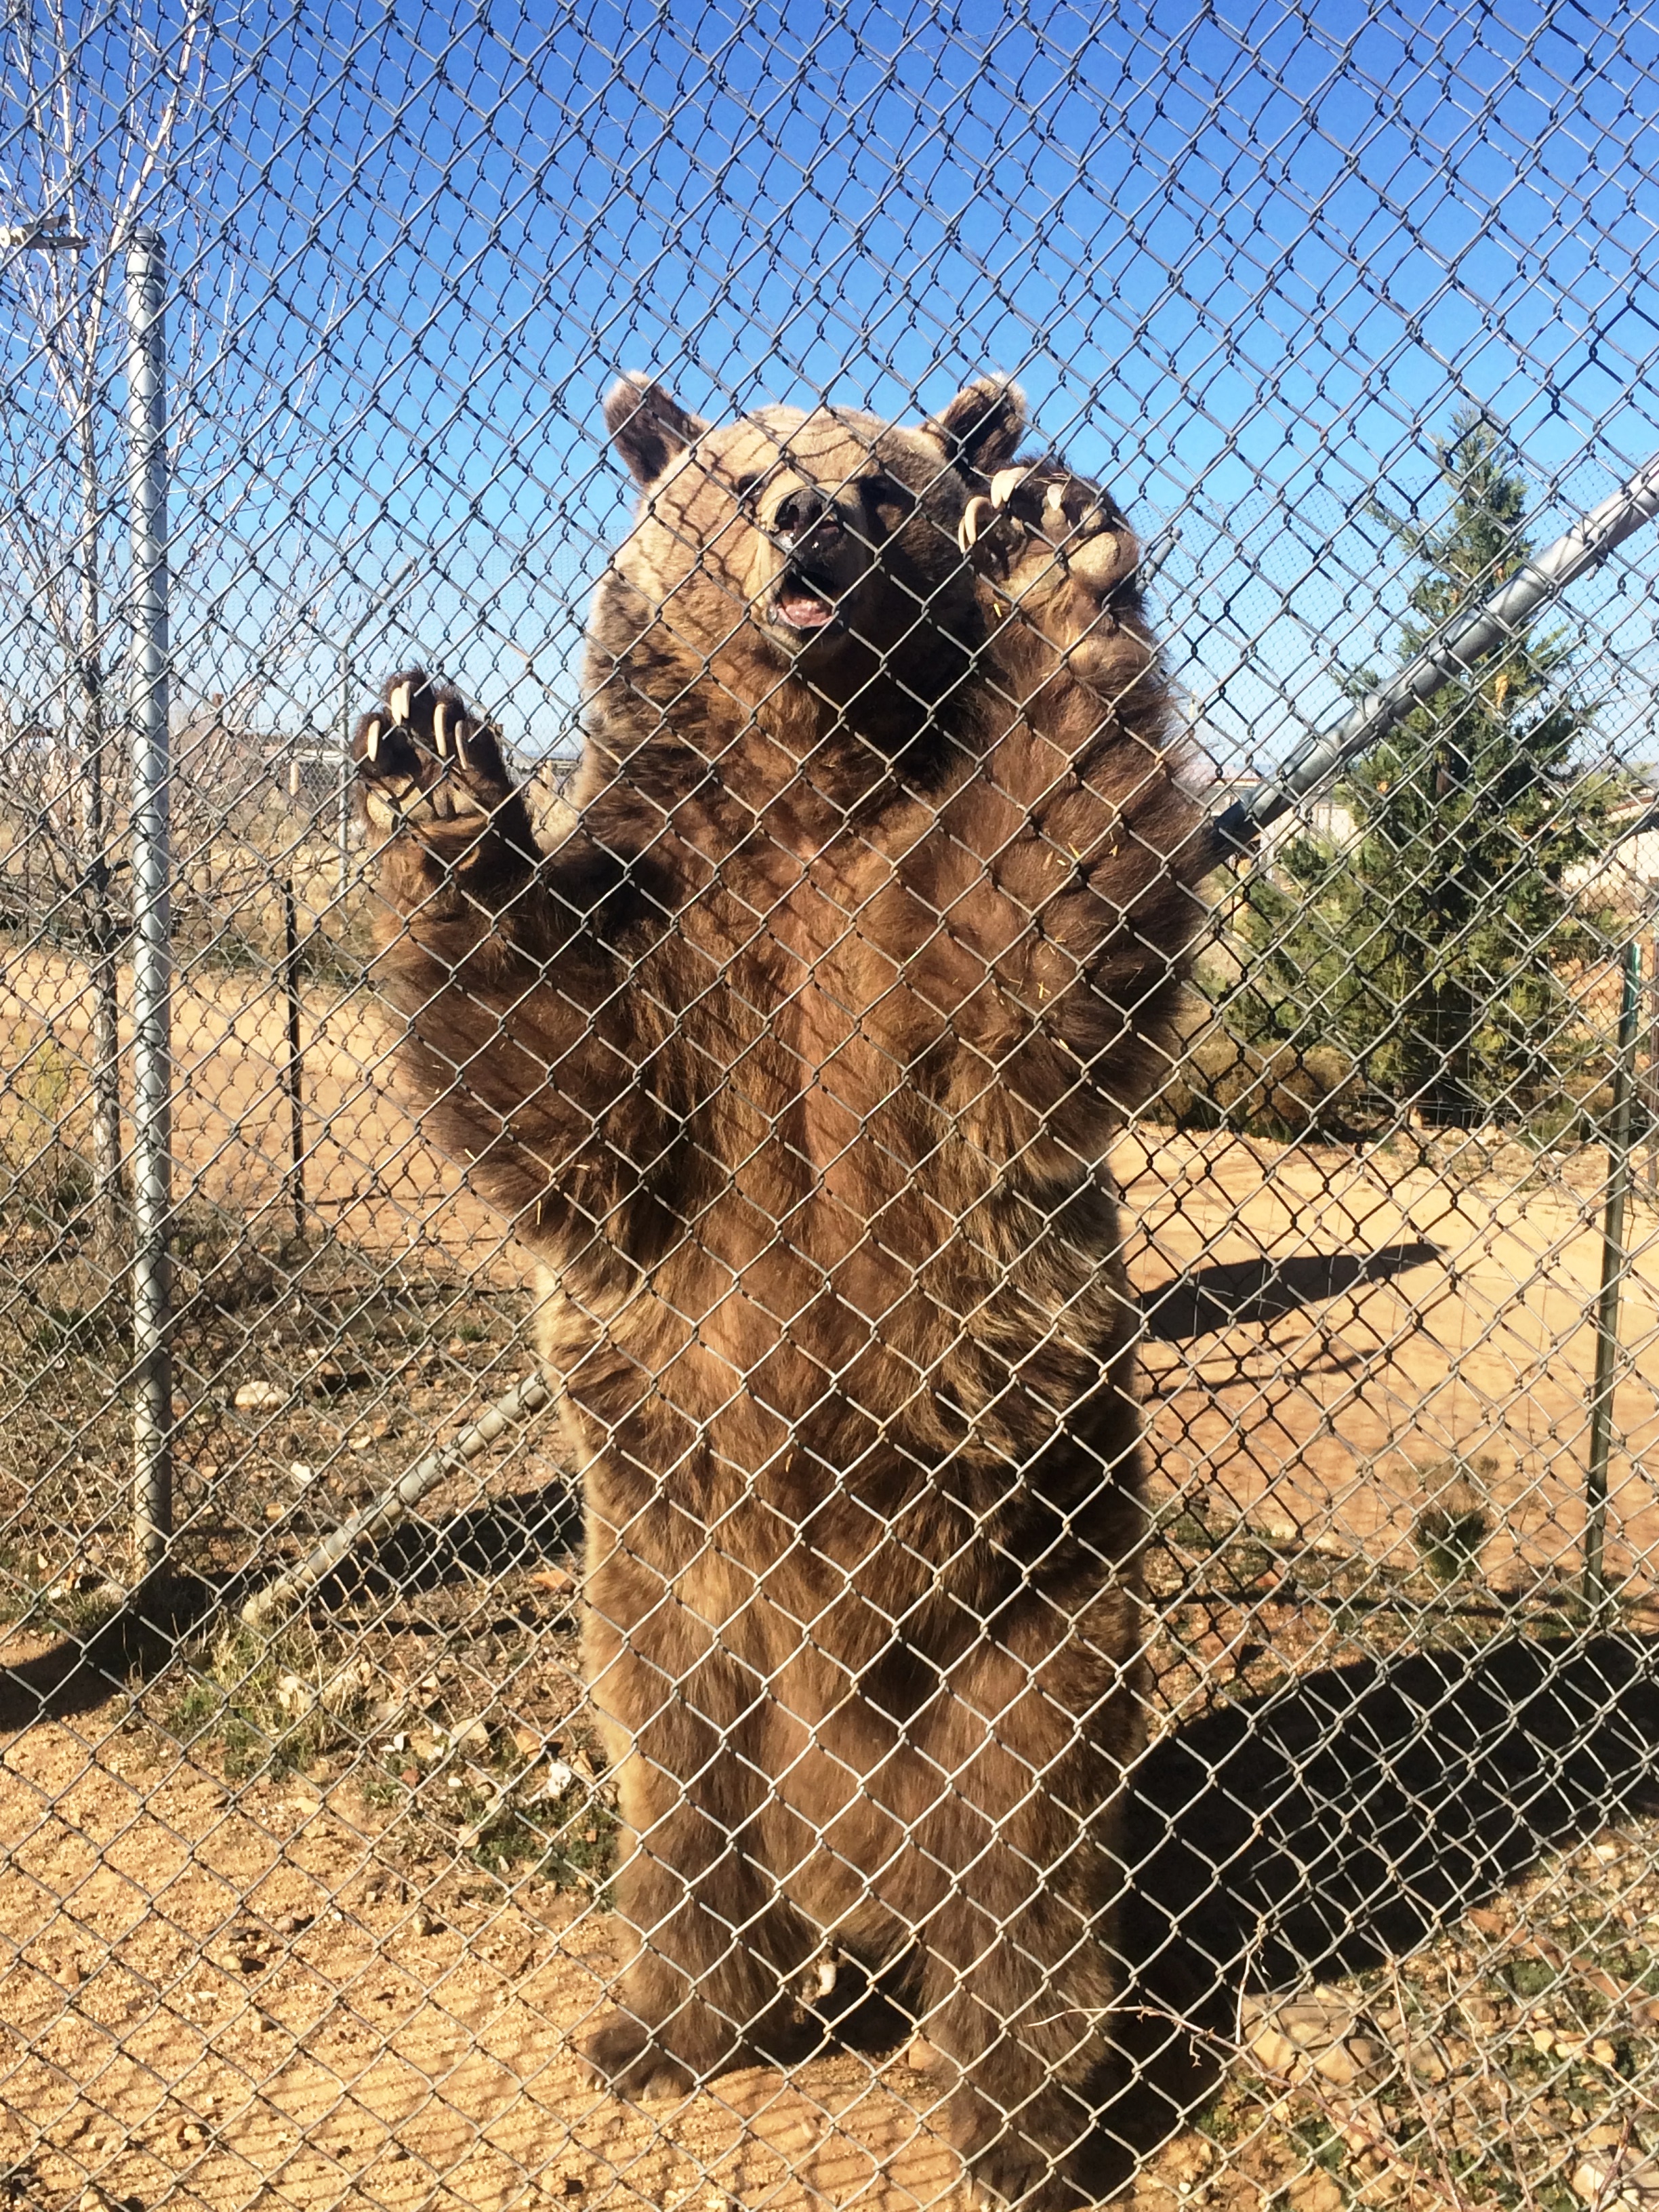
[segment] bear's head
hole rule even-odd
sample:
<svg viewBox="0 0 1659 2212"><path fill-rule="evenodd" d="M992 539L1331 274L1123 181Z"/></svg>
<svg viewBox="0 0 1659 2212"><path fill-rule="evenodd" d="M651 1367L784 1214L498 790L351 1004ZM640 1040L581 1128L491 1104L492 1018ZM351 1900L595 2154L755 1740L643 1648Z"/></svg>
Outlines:
<svg viewBox="0 0 1659 2212"><path fill-rule="evenodd" d="M605 398L606 425L643 495L633 528L612 565L641 614L684 652L727 663L747 648L763 683L797 672L828 699L848 705L884 673L928 693L931 668L947 684L959 677L962 656L980 642L981 616L958 534L968 501L1012 460L1025 427L1024 400L1015 386L984 380L969 386L933 420L908 428L844 409L769 407L727 426L711 426L689 413L649 378L628 376Z"/></svg>

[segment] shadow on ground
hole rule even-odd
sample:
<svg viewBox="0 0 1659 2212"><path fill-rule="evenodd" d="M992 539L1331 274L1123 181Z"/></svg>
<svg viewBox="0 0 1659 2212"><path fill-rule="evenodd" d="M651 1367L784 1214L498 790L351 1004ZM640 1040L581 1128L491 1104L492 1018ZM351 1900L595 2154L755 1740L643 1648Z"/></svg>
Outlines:
<svg viewBox="0 0 1659 2212"><path fill-rule="evenodd" d="M64 1637L35 1655L0 1664L0 1733L17 1730L43 1718L66 1718L145 1686L177 1658L179 1644L212 1626L230 1621L255 1589L277 1571L269 1568L213 1577L173 1571L157 1571L135 1588L113 1617L82 1638ZM573 1492L557 1485L490 1500L439 1523L412 1515L372 1548L348 1556L316 1586L311 1602L329 1611L408 1595L461 1581L494 1580L568 1553L580 1531L580 1504Z"/></svg>
<svg viewBox="0 0 1659 2212"><path fill-rule="evenodd" d="M331 1610L368 1597L380 1599L416 1593L460 1581L495 1581L567 1553L580 1540L580 1498L574 1489L553 1484L490 1499L439 1522L412 1515L388 1534L373 1550L364 1549L342 1561L318 1587L317 1600Z"/></svg>
<svg viewBox="0 0 1659 2212"><path fill-rule="evenodd" d="M1177 1342L1243 1323L1271 1322L1308 1305L1335 1298L1364 1282L1382 1282L1439 1258L1439 1247L1422 1241L1385 1247L1369 1254L1307 1255L1291 1258L1222 1263L1183 1273L1142 1296L1145 1336L1152 1341Z"/></svg>
<svg viewBox="0 0 1659 2212"><path fill-rule="evenodd" d="M152 1574L134 1588L112 1619L82 1637L64 1636L36 1654L0 1663L0 1732L14 1732L44 1718L63 1718L93 1710L118 1694L127 1694L161 1673L176 1657L179 1643L210 1621L228 1592L198 1576L162 1570Z"/></svg>
<svg viewBox="0 0 1659 2212"><path fill-rule="evenodd" d="M1150 2148L1212 2093L1237 2042L1238 1999L1246 1994L1340 1978L1411 1951L1519 1876L1544 1850L1571 1845L1619 1819L1659 1810L1659 1640L1610 1636L1501 1643L1328 1670L1257 1698L1228 1704L1156 1744L1136 1771L1124 1856L1133 1873L1119 1938L1128 1971L1122 2033L1142 2075L1109 2123L1139 2148Z"/></svg>
<svg viewBox="0 0 1659 2212"><path fill-rule="evenodd" d="M234 1577L212 1578L171 1570L158 1571L137 1587L112 1619L83 1640L65 1638L35 1655L0 1666L0 1732L90 1710L115 1692L152 1679L173 1659L178 1644L217 1616L234 1613L263 1576L251 1568ZM440 1523L413 1514L374 1548L349 1555L319 1586L313 1601L335 1610L366 1600L414 1594L460 1579L494 1579L568 1549L578 1534L580 1508L571 1491L551 1486L491 1500ZM1155 1341L1175 1342L1243 1323L1266 1322L1437 1259L1437 1247L1419 1242L1353 1253L1219 1264L1179 1276L1141 1298L1146 1334Z"/></svg>

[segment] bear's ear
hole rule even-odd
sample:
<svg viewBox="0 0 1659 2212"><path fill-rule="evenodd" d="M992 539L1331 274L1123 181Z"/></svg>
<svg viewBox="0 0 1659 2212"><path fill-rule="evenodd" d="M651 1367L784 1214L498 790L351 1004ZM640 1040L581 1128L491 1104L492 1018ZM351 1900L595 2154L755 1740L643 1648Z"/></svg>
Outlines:
<svg viewBox="0 0 1659 2212"><path fill-rule="evenodd" d="M1011 464L1027 426L1026 402L1019 386L1009 381L983 377L967 386L924 427L943 445L952 466L986 477Z"/></svg>
<svg viewBox="0 0 1659 2212"><path fill-rule="evenodd" d="M674 458L704 432L708 426L680 406L663 387L641 373L626 373L610 390L604 402L604 417L614 442L635 480L643 487L654 483Z"/></svg>

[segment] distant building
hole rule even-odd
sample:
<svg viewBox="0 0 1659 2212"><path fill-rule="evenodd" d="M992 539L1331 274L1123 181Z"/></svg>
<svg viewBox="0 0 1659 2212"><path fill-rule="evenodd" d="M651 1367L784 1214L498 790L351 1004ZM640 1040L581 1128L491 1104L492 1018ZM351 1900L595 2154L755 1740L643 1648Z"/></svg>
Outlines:
<svg viewBox="0 0 1659 2212"><path fill-rule="evenodd" d="M1610 813L1607 847L1602 854L1567 872L1564 886L1573 895L1592 893L1596 899L1624 903L1659 904L1659 790L1639 790ZM1340 853L1358 842L1360 828L1350 810L1327 792L1305 799L1268 828L1261 848L1267 855L1291 838L1311 837ZM1230 776L1218 775L1198 793L1202 803L1216 813L1260 789L1269 779L1250 771Z"/></svg>
<svg viewBox="0 0 1659 2212"><path fill-rule="evenodd" d="M1261 850L1268 854L1289 838L1310 837L1341 851L1357 842L1359 828L1351 811L1328 792L1308 797L1272 824L1264 836ZM1271 780L1252 771L1229 775L1219 775L1198 793L1202 803L1218 813L1237 802L1249 799Z"/></svg>
<svg viewBox="0 0 1659 2212"><path fill-rule="evenodd" d="M1611 811L1608 821L1608 845L1601 855L1568 872L1564 883L1574 894L1592 890L1598 899L1652 905L1659 882L1659 793L1642 789Z"/></svg>

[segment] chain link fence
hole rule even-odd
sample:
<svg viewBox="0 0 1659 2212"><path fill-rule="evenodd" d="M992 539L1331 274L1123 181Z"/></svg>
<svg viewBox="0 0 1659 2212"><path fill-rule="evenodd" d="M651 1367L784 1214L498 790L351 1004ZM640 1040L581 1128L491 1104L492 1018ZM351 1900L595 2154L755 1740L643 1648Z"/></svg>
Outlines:
<svg viewBox="0 0 1659 2212"><path fill-rule="evenodd" d="M1655 533L1622 545L1367 723L1365 702L1658 453L1653 17L1559 9L838 12L9 0L0 14L0 2169L21 2205L915 2209L945 2203L1637 2210L1659 2203L1659 744L1653 733ZM1280 811L1286 763L1364 722L1358 749Z"/></svg>

